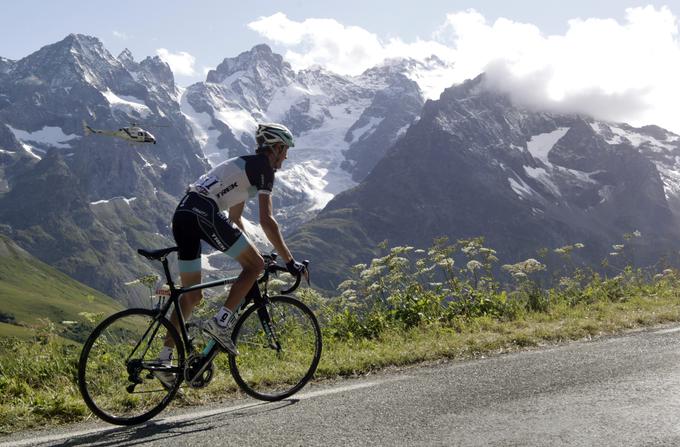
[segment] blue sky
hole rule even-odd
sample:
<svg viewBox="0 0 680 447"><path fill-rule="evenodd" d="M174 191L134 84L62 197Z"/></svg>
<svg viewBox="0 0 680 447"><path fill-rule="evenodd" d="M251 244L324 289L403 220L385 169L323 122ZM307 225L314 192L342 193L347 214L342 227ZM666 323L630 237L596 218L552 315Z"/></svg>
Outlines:
<svg viewBox="0 0 680 447"><path fill-rule="evenodd" d="M680 1L590 0L455 0L387 1L349 0L329 2L304 0L282 1L192 1L164 0L101 2L103 1L3 1L0 34L0 56L17 60L74 32L97 36L114 56L127 47L137 60L158 54L172 66L178 85L185 86L205 79L206 71L259 43L267 43L298 70L316 64L342 74L356 74L390 57L407 56L417 59L436 54L447 63L447 67L419 81L427 96L435 99L443 88L486 71L497 85L525 101L563 111L587 113L603 119L626 121L636 125L656 123L680 133L680 119L675 109L680 101L680 51L679 27Z"/></svg>

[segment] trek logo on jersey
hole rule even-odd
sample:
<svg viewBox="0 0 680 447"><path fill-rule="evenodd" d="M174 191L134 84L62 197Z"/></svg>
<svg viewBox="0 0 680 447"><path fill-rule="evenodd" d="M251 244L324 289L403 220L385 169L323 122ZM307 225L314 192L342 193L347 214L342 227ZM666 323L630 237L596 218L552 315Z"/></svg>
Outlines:
<svg viewBox="0 0 680 447"><path fill-rule="evenodd" d="M217 248L222 251L226 251L227 247L223 244L219 237L214 233L210 233L209 236Z"/></svg>
<svg viewBox="0 0 680 447"><path fill-rule="evenodd" d="M234 189L238 186L237 182L234 182L225 188L221 191L216 194L216 198L220 198L225 195L229 192Z"/></svg>

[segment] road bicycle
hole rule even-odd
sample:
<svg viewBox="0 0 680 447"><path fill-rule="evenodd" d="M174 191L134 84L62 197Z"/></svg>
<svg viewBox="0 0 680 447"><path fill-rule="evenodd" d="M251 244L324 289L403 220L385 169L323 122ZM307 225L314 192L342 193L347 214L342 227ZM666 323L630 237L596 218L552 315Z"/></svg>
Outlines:
<svg viewBox="0 0 680 447"><path fill-rule="evenodd" d="M78 385L84 401L92 412L103 420L117 425L132 425L147 421L161 412L174 399L183 381L189 388L203 388L211 382L215 371L213 361L222 350L211 338L200 351L197 341L204 336L196 323L186 323L179 306L179 298L183 293L233 284L238 277L231 277L185 287L177 287L172 281L167 258L177 247L151 251L139 248L138 253L148 259L162 262L169 294L168 300L160 302L156 309L131 308L109 316L95 328L85 343L80 357L78 369ZM301 389L312 377L318 365L322 349L321 331L316 316L304 303L289 295L300 285L301 275L297 274L294 284L279 295L268 296L269 277L288 270L276 263L276 254L264 255L265 269L258 281L262 298L245 298L235 311L237 318L231 337L239 352L236 357L227 353L230 373L240 388L254 398L267 401L276 401L289 397ZM166 334L175 342L171 363L158 362L158 355L163 347ZM172 306L178 314L179 332L167 317ZM164 385L157 377L158 372L169 373L171 379Z"/></svg>

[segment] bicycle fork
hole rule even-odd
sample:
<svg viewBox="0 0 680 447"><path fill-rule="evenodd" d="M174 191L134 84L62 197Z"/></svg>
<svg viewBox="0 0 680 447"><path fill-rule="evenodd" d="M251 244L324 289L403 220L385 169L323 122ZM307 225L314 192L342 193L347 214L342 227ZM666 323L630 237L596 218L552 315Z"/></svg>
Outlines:
<svg viewBox="0 0 680 447"><path fill-rule="evenodd" d="M269 346L279 352L281 351L281 346L277 336L275 332L274 327L272 323L271 317L267 309L266 305L263 305L257 309L258 315L264 331L267 336L269 342Z"/></svg>

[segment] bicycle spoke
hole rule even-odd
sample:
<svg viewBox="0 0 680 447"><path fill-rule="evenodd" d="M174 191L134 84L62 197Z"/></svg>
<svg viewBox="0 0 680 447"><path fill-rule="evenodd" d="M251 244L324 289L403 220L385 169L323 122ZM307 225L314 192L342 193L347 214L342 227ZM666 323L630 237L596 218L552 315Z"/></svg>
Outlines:
<svg viewBox="0 0 680 447"><path fill-rule="evenodd" d="M113 423L128 424L140 422L153 416L169 403L180 384L181 377L179 365L183 363L183 353L176 347L182 345L174 331L173 336L175 340L174 358L179 359L166 366L158 363L158 356L164 345L165 337L170 323L163 319L157 319L152 311L140 309L135 309L121 312L104 321L97 327L84 347L79 367L79 385L85 401L93 412L103 419ZM156 376L161 372L171 373L169 381L172 385L169 390Z"/></svg>
<svg viewBox="0 0 680 447"><path fill-rule="evenodd" d="M320 356L321 346L320 331L315 318L305 305L290 297L281 296L271 298L267 309L276 343L279 348L272 347L272 340L265 329L265 324L260 320L268 315L251 307L239 320L235 329L235 339L240 356L230 358L232 374L239 385L249 394L260 399L269 400L281 399L292 394L301 388L311 377L315 370Z"/></svg>

